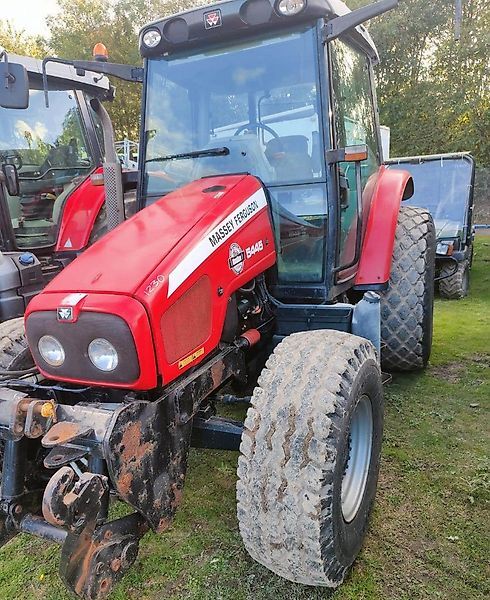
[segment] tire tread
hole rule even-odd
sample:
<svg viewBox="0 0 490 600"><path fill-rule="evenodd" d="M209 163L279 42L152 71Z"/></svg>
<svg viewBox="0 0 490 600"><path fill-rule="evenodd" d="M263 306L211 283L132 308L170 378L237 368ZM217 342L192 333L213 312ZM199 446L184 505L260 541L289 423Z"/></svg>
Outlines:
<svg viewBox="0 0 490 600"><path fill-rule="evenodd" d="M468 290L464 283L464 278L469 268L469 262L465 260L458 264L458 268L454 274L450 275L454 270L453 264L443 265L439 275L446 278L439 280L439 291L441 296L447 299L460 299L466 296ZM448 278L444 276L449 275Z"/></svg>
<svg viewBox="0 0 490 600"><path fill-rule="evenodd" d="M374 347L367 340L343 332L322 330L292 334L281 342L270 357L254 391L246 419L238 463L237 508L240 531L247 550L255 560L286 579L302 584L335 587L341 583L349 566L340 564L330 546L333 539L333 522L330 497L340 428L339 423L345 411L344 405L359 366L368 360L377 365Z"/></svg>
<svg viewBox="0 0 490 600"><path fill-rule="evenodd" d="M435 242L435 229L431 215L427 210L410 206L401 206L395 238L391 273L388 290L381 295L381 333L382 349L381 354L383 370L391 371L408 371L424 368L429 358L432 339L432 319L434 288Z"/></svg>
<svg viewBox="0 0 490 600"><path fill-rule="evenodd" d="M28 368L18 364L26 361L30 355L28 351L28 346L25 334L24 319L22 316L17 318L8 320L0 323L0 369L5 370L12 370ZM32 357L29 362L32 364Z"/></svg>

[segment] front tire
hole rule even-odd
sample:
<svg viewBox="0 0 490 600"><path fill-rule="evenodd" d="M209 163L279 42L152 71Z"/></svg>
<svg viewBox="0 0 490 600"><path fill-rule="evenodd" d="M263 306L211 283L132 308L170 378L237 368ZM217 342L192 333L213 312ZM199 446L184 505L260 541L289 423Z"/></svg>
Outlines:
<svg viewBox="0 0 490 600"><path fill-rule="evenodd" d="M410 371L424 368L429 360L432 344L434 292L435 256L436 238L434 224L430 213L424 209L403 205L400 209L395 238L391 271L388 289L381 294L381 363L384 370L391 371Z"/></svg>
<svg viewBox="0 0 490 600"><path fill-rule="evenodd" d="M336 587L341 583L360 550L366 531L370 510L374 499L379 468L383 417L382 383L374 347L367 340L342 332L322 330L294 334L286 338L276 347L260 377L248 411L240 449L237 489L239 527L246 549L254 559L275 573L291 581L309 585Z"/></svg>
<svg viewBox="0 0 490 600"><path fill-rule="evenodd" d="M440 276L445 278L439 281L439 290L441 297L448 299L460 299L467 296L469 288L469 261L465 260L458 264L456 272L454 272L454 263L451 262L443 265L440 271Z"/></svg>
<svg viewBox="0 0 490 600"><path fill-rule="evenodd" d="M12 319L0 323L0 371L15 371L28 369L34 366L34 362L27 343L24 325L24 317ZM0 438L0 486L1 484L1 474L3 466L3 451L4 441Z"/></svg>
<svg viewBox="0 0 490 600"><path fill-rule="evenodd" d="M29 369L35 365L29 349L25 333L24 320L23 316L18 318L12 319L0 323L0 370L5 371L13 371Z"/></svg>

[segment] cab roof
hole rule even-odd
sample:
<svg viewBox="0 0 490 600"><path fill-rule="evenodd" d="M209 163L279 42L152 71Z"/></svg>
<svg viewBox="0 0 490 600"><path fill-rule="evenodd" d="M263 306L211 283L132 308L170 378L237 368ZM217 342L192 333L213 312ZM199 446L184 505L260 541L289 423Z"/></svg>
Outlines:
<svg viewBox="0 0 490 600"><path fill-rule="evenodd" d="M109 81L107 77L91 71L85 71L84 75L79 75L74 67L69 65L52 62L46 63L46 70L48 77L49 89L63 89L70 90L79 89L87 92L93 96L103 99L109 95L111 89ZM29 79L29 84L32 89L42 89L42 60L31 57L8 53L8 58L9 62L22 64L26 68Z"/></svg>
<svg viewBox="0 0 490 600"><path fill-rule="evenodd" d="M474 162L474 159L469 151L463 151L459 152L427 155L419 155L400 157L395 157L385 160L385 164L394 165L403 164L407 163L416 164L433 161L438 161L464 159Z"/></svg>
<svg viewBox="0 0 490 600"><path fill-rule="evenodd" d="M275 10L276 0L225 0L204 6L190 9L162 19L156 20L140 29L140 52L143 57L161 56L192 47L202 48L209 44L218 43L227 39L235 40L241 36L249 36L266 31L278 31L287 29L298 24L312 22L322 18L327 21L339 16L352 12L342 0L306 0L306 7L297 15L286 17L278 14ZM349 37L359 44L374 62L379 62L379 57L375 44L364 26L360 25L349 31ZM162 35L162 40L156 48L149 49L142 42L143 35L149 29L158 29ZM210 28L205 25L205 16L214 11L220 11L220 25Z"/></svg>

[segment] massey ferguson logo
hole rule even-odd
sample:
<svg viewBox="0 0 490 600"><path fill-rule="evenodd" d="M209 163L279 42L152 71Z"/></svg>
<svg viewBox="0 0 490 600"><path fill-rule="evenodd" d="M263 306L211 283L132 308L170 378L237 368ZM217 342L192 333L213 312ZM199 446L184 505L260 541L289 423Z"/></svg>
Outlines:
<svg viewBox="0 0 490 600"><path fill-rule="evenodd" d="M210 12L204 13L204 19L205 29L210 29L220 27L222 23L221 11L218 9Z"/></svg>
<svg viewBox="0 0 490 600"><path fill-rule="evenodd" d="M236 243L231 243L229 250L229 257L228 261L229 267L236 275L240 274L243 271L244 267L245 254L241 247Z"/></svg>
<svg viewBox="0 0 490 600"><path fill-rule="evenodd" d="M72 321L73 319L73 307L58 307L57 310L57 320L60 321Z"/></svg>

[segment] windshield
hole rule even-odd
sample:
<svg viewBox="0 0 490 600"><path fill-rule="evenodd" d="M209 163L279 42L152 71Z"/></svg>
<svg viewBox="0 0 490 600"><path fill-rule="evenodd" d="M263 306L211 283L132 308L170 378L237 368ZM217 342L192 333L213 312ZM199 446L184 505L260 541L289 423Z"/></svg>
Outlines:
<svg viewBox="0 0 490 600"><path fill-rule="evenodd" d="M434 220L438 237L458 237L466 225L471 188L473 167L471 160L461 157L459 158L443 158L435 160L428 160L416 163L412 162L402 162L395 164L389 164L390 168L402 169L410 172L414 181L414 196L403 203L425 208L429 210Z"/></svg>
<svg viewBox="0 0 490 600"><path fill-rule="evenodd" d="M93 169L95 162L89 151L85 133L81 124L79 107L73 91L50 91L50 106L46 109L42 90L30 90L29 106L26 110L0 109L0 163L12 163L17 166L20 183L20 196L6 196L18 248L31 248L47 246L55 243L59 217L64 200L81 179Z"/></svg>
<svg viewBox="0 0 490 600"><path fill-rule="evenodd" d="M257 176L268 186L319 181L323 179L323 170L319 122L320 103L318 94L316 39L313 28L272 38L263 38L233 46L220 47L203 53L177 58L167 57L149 60L145 128L146 141L144 195L155 198L197 178L215 174L247 172ZM197 150L216 150L196 155Z"/></svg>

